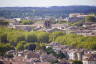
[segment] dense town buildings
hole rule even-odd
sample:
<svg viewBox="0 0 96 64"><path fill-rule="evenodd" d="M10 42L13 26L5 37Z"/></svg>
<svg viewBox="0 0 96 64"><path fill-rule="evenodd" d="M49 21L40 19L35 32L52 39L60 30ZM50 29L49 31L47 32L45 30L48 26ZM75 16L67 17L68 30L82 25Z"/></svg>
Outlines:
<svg viewBox="0 0 96 64"><path fill-rule="evenodd" d="M5 64L52 64L53 60L54 62L58 61L58 64L72 64L72 61L80 61L84 63L82 64L96 64L96 51L92 50L81 49L77 49L72 47L66 46L68 45L63 45L58 43L52 42L54 43L50 43L47 47L46 45L46 48L51 47L52 47L52 48L57 54L62 52L65 56L63 59L58 58L52 54L47 54L47 52L39 50L40 51L31 51L27 50L21 51L11 50L6 53L9 54L13 54L14 57L12 58L3 58L5 59L0 58L0 63ZM64 24L60 23L62 24L52 24L50 19L49 21L48 19L46 20L44 19L45 22L40 24L41 23L36 23L29 25L24 25L20 24L20 20L22 19L18 18L10 19L13 21L9 23L9 25L5 23L4 24L4 27L5 25L8 26L9 28L18 29L16 30L32 31L39 31L54 32L55 30L59 30L60 32L60 30L67 33L69 32L70 33L74 33L79 35L88 36L96 36L96 22L86 22L82 24L84 25L80 26L72 26L68 25L68 21L74 22L72 21L76 20L75 21L79 20L84 19L85 16L89 16L90 15L76 14L71 14L69 17L71 18L67 18L67 22ZM2 24L3 26L2 22L0 24L1 26ZM59 19L60 21L60 18Z"/></svg>

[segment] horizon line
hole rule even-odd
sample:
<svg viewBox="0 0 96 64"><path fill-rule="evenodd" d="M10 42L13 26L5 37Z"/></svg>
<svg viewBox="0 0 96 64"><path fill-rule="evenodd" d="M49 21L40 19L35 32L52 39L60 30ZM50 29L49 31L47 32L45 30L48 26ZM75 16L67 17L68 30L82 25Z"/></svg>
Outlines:
<svg viewBox="0 0 96 64"><path fill-rule="evenodd" d="M0 6L1 7L42 7L46 8L53 7L61 7L72 6L92 6L96 7L96 5L65 5L63 6Z"/></svg>

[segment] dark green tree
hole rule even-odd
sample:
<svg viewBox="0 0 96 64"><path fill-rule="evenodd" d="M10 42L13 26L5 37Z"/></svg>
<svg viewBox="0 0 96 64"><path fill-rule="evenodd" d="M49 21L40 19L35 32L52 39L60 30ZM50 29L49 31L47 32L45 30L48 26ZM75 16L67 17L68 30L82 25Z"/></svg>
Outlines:
<svg viewBox="0 0 96 64"><path fill-rule="evenodd" d="M36 49L36 44L28 43L24 45L24 48L32 51Z"/></svg>
<svg viewBox="0 0 96 64"><path fill-rule="evenodd" d="M2 59L4 57L6 52L10 50L13 50L15 48L9 44L10 43L6 44L0 43L0 56L2 56Z"/></svg>

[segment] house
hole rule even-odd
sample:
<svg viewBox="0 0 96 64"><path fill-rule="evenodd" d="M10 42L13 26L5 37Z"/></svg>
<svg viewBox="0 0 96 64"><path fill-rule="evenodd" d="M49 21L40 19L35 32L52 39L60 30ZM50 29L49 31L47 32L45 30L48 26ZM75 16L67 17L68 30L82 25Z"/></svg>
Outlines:
<svg viewBox="0 0 96 64"><path fill-rule="evenodd" d="M32 25L15 25L15 29L20 30L31 31L33 27Z"/></svg>
<svg viewBox="0 0 96 64"><path fill-rule="evenodd" d="M12 18L17 21L21 21L21 18Z"/></svg>
<svg viewBox="0 0 96 64"><path fill-rule="evenodd" d="M48 45L53 46L60 46L61 44L56 42L52 42Z"/></svg>
<svg viewBox="0 0 96 64"><path fill-rule="evenodd" d="M63 29L67 27L67 25L65 24L52 24L52 28Z"/></svg>
<svg viewBox="0 0 96 64"><path fill-rule="evenodd" d="M82 17L69 17L68 20L70 22L76 22L81 20L85 18Z"/></svg>
<svg viewBox="0 0 96 64"><path fill-rule="evenodd" d="M96 64L96 54L95 54L87 53L89 54L85 54L83 57L83 61L82 59L83 63L84 64Z"/></svg>
<svg viewBox="0 0 96 64"><path fill-rule="evenodd" d="M70 64L68 60L62 59L58 59L59 63L60 64Z"/></svg>
<svg viewBox="0 0 96 64"><path fill-rule="evenodd" d="M61 44L59 43L53 42L48 45L51 46L56 53L59 53L61 49Z"/></svg>
<svg viewBox="0 0 96 64"><path fill-rule="evenodd" d="M75 32L75 33L79 35L90 36L92 35L92 32L89 30L79 30Z"/></svg>
<svg viewBox="0 0 96 64"><path fill-rule="evenodd" d="M80 35L89 36L96 36L96 23L92 22L88 22L84 24L83 25L83 26L75 30L72 30L73 32Z"/></svg>
<svg viewBox="0 0 96 64"><path fill-rule="evenodd" d="M10 55L10 54L14 56L14 57L18 55L17 54L16 50L9 50L11 51L7 51L6 54Z"/></svg>
<svg viewBox="0 0 96 64"><path fill-rule="evenodd" d="M40 60L39 58L28 58L30 59L25 59L26 63L27 64L33 64L41 61Z"/></svg>
<svg viewBox="0 0 96 64"><path fill-rule="evenodd" d="M81 17L92 16L96 16L93 14L94 15L90 14L90 15L78 13L72 13L68 15L70 16L68 17Z"/></svg>
<svg viewBox="0 0 96 64"><path fill-rule="evenodd" d="M9 21L5 19L1 20L0 18L0 26L8 26L9 25Z"/></svg>
<svg viewBox="0 0 96 64"><path fill-rule="evenodd" d="M68 15L70 16L68 17L77 17L77 16L82 14L78 13L72 13Z"/></svg>
<svg viewBox="0 0 96 64"><path fill-rule="evenodd" d="M40 57L41 62L51 62L57 60L57 58L51 54L42 54Z"/></svg>
<svg viewBox="0 0 96 64"><path fill-rule="evenodd" d="M9 26L14 26L12 27L18 30L19 30L32 31L33 29L36 30L40 30L43 26L43 24L35 24L31 25L11 25Z"/></svg>
<svg viewBox="0 0 96 64"><path fill-rule="evenodd" d="M35 62L37 63L33 63L36 64L52 64L49 62Z"/></svg>
<svg viewBox="0 0 96 64"><path fill-rule="evenodd" d="M0 61L0 64L11 64L13 62L5 61Z"/></svg>
<svg viewBox="0 0 96 64"><path fill-rule="evenodd" d="M45 29L42 31L51 32L55 32L59 31L64 32L64 29L54 28L50 28L52 29Z"/></svg>
<svg viewBox="0 0 96 64"><path fill-rule="evenodd" d="M25 58L40 58L40 54L35 52L29 51L23 55L25 55Z"/></svg>
<svg viewBox="0 0 96 64"><path fill-rule="evenodd" d="M69 60L76 60L77 58L76 51L74 50L72 50L68 52Z"/></svg>
<svg viewBox="0 0 96 64"><path fill-rule="evenodd" d="M83 55L84 51L82 50L77 51L79 50L77 49L71 49L73 50L69 50L68 54L69 58L69 60L82 60Z"/></svg>

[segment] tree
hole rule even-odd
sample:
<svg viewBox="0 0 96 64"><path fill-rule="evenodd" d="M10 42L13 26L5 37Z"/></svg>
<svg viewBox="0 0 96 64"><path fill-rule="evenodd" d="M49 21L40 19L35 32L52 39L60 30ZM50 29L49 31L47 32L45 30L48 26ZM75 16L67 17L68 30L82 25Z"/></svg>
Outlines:
<svg viewBox="0 0 96 64"><path fill-rule="evenodd" d="M64 33L62 32L52 32L49 37L50 37L50 41L54 41L57 37L64 35Z"/></svg>
<svg viewBox="0 0 96 64"><path fill-rule="evenodd" d="M24 48L32 51L36 49L36 44L28 43L24 45Z"/></svg>
<svg viewBox="0 0 96 64"><path fill-rule="evenodd" d="M44 43L48 43L49 41L49 33L45 32L38 32L37 35L38 42Z"/></svg>
<svg viewBox="0 0 96 64"><path fill-rule="evenodd" d="M6 51L6 48L4 44L0 44L0 56L4 56Z"/></svg>
<svg viewBox="0 0 96 64"><path fill-rule="evenodd" d="M20 36L18 33L17 42L21 41L25 41L25 35L21 33Z"/></svg>
<svg viewBox="0 0 96 64"><path fill-rule="evenodd" d="M14 47L9 44L10 43L6 44L0 43L0 56L4 57L5 53L10 50L14 49Z"/></svg>
<svg viewBox="0 0 96 64"><path fill-rule="evenodd" d="M67 44L67 40L66 42L67 38L66 40L65 36L59 36L55 39L55 43L56 42L63 44Z"/></svg>
<svg viewBox="0 0 96 64"><path fill-rule="evenodd" d="M57 57L63 59L61 58L66 58L66 55L60 51L57 55Z"/></svg>
<svg viewBox="0 0 96 64"><path fill-rule="evenodd" d="M24 46L26 43L27 42L21 41L16 45L16 49L20 51L25 49Z"/></svg>
<svg viewBox="0 0 96 64"><path fill-rule="evenodd" d="M45 50L48 54L55 53L53 49L50 47L46 48Z"/></svg>
<svg viewBox="0 0 96 64"><path fill-rule="evenodd" d="M9 21L5 20L0 20L0 26L7 26L9 23Z"/></svg>
<svg viewBox="0 0 96 64"><path fill-rule="evenodd" d="M51 21L49 20L45 21L44 24L45 28L51 28Z"/></svg>
<svg viewBox="0 0 96 64"><path fill-rule="evenodd" d="M46 47L44 46L47 46L47 43L45 43L35 42L36 46L36 50L41 50L39 49L45 50Z"/></svg>
<svg viewBox="0 0 96 64"><path fill-rule="evenodd" d="M23 32L17 31L12 31L14 32L9 32L8 35L8 41L15 46L16 46L18 42L23 41L25 41L25 34Z"/></svg>
<svg viewBox="0 0 96 64"><path fill-rule="evenodd" d="M7 39L7 35L8 34L4 33L0 35L0 42L7 43L8 42Z"/></svg>
<svg viewBox="0 0 96 64"><path fill-rule="evenodd" d="M96 22L96 18L93 16L89 16L85 17L85 22Z"/></svg>
<svg viewBox="0 0 96 64"><path fill-rule="evenodd" d="M29 33L28 35L27 33L26 40L28 42L36 42L37 40L37 38L35 34L33 33Z"/></svg>
<svg viewBox="0 0 96 64"><path fill-rule="evenodd" d="M28 24L33 24L33 21L29 20L21 20L21 24L27 25Z"/></svg>

